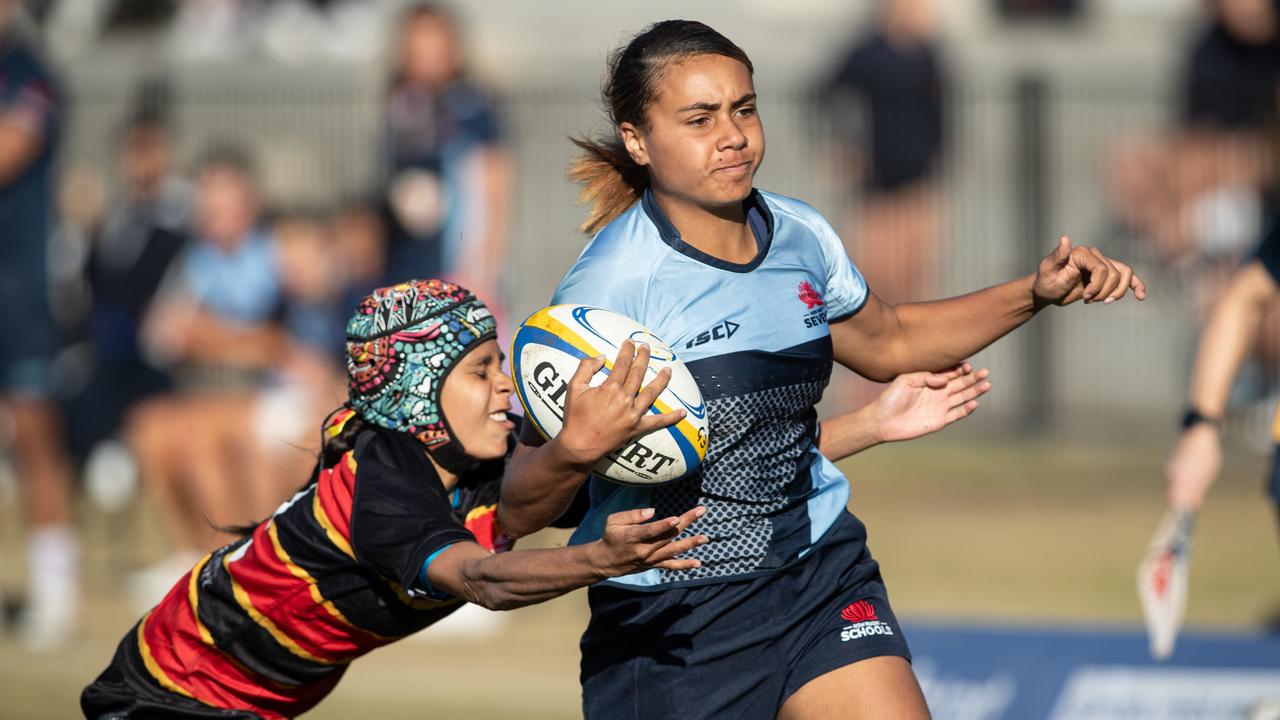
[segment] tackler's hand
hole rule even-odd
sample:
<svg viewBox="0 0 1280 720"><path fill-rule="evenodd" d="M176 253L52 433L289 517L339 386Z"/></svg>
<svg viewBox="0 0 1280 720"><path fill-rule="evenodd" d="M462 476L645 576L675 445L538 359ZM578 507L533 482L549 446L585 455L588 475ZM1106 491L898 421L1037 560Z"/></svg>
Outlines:
<svg viewBox="0 0 1280 720"><path fill-rule="evenodd" d="M977 409L980 397L991 389L992 383L988 381L989 371L985 369L976 370L967 362L942 373L920 372L899 375L877 398L875 408L878 439L884 443L912 439L938 430L969 415Z"/></svg>
<svg viewBox="0 0 1280 720"><path fill-rule="evenodd" d="M652 568L683 570L699 567L701 563L695 559L680 559L676 556L708 541L705 535L694 535L677 539L693 522L705 514L705 507L698 506L676 517L653 520L654 510L649 508L614 513L607 518L603 536L592 547L593 555L592 564L604 577L614 577Z"/></svg>

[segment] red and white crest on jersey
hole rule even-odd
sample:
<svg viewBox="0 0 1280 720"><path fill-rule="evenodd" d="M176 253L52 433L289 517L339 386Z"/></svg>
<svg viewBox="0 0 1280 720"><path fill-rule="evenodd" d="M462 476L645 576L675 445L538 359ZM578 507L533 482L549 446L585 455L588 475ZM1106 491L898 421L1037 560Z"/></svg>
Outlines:
<svg viewBox="0 0 1280 720"><path fill-rule="evenodd" d="M842 610L840 614L842 618L849 622L856 623L872 621L878 620L874 607L866 600L859 600L849 605Z"/></svg>
<svg viewBox="0 0 1280 720"><path fill-rule="evenodd" d="M801 281L798 286L798 298L805 303L807 309L813 309L824 304L824 302L817 290L807 281Z"/></svg>

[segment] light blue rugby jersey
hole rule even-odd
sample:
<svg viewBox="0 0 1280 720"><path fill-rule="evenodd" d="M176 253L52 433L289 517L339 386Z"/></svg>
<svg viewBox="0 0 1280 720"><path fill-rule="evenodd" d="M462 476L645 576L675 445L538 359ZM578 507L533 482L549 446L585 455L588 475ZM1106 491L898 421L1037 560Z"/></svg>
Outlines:
<svg viewBox="0 0 1280 720"><path fill-rule="evenodd" d="M827 323L859 312L869 295L864 279L848 257L837 234L817 211L801 201L757 190L747 199L747 216L760 249L751 263L738 265L709 256L683 242L650 193L594 236L560 284L552 304L577 303L608 309L639 321L668 343L693 374L707 403L710 443L701 471L678 482L656 487L632 487L590 478L591 509L570 542L581 543L600 538L607 514L626 509L655 506L658 517L678 514L701 503L708 511L688 532L705 533L711 541L685 555L701 559L702 567L684 572L655 569L608 581L632 588L655 588L740 578L774 571L805 555L834 523L849 502L849 481L816 449L817 417L815 409L832 371L832 347Z"/></svg>

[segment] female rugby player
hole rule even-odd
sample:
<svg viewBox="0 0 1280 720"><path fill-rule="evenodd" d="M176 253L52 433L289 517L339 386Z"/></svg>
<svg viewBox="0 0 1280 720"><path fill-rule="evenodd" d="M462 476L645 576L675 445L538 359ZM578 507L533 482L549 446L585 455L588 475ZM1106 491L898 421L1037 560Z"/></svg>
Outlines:
<svg viewBox="0 0 1280 720"><path fill-rule="evenodd" d="M284 718L306 712L332 690L353 658L431 625L469 601L500 610L539 602L605 578L647 568L694 569L701 561L675 558L704 540L701 535L671 541L702 513L701 508L655 522L650 508L613 515L600 541L568 548L506 552L512 542L493 519L505 460L515 443L509 408L513 382L503 371L494 318L480 301L460 287L434 280L383 288L366 297L348 325L349 404L329 418L324 448L309 483L248 534L201 559L123 639L110 666L82 693L82 709L88 718ZM645 389L615 380L597 388L574 388L561 439L581 452L580 436L613 448L637 434L678 421L679 415L647 416L648 407L667 382L665 374ZM554 441L526 461L555 468L561 442Z"/></svg>
<svg viewBox="0 0 1280 720"><path fill-rule="evenodd" d="M752 187L766 150L750 59L741 49L711 28L694 21L663 21L648 28L611 56L603 95L617 135L578 143L584 152L569 169L593 207L583 230L595 235L560 284L552 303L583 303L634 317L680 352L704 394L712 441L700 473L672 485L640 489L591 480L591 508L572 540L585 543L601 535L610 512L651 506L664 516L706 506L697 530L710 540L687 553L702 562L695 568L651 568L598 584L589 591L592 617L582 640L582 680L586 718L921 718L929 715L862 524L846 510L850 484L832 463L877 440L902 439L881 431L864 411L819 423L815 410L835 361L872 380L887 381L905 372L949 370L1051 305L1119 301L1130 288L1142 300L1146 289L1128 266L1063 238L1032 274L969 295L935 302L890 305L871 293L828 222L806 203ZM578 462L576 472L534 474L517 464L504 481L498 518L506 530L518 536L558 517L569 506L590 465ZM524 432L515 458L535 449L537 434ZM971 374L956 370L952 382L971 382Z"/></svg>

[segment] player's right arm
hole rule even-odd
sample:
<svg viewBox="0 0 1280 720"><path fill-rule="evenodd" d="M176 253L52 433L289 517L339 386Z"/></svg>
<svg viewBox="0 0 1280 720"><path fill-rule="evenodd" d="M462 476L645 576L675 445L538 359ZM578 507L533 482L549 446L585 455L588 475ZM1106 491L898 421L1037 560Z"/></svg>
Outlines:
<svg viewBox="0 0 1280 720"><path fill-rule="evenodd" d="M602 539L586 544L559 548L520 550L492 554L478 543L462 542L450 545L424 565L422 586L434 595L448 594L494 610L506 610L540 602L603 580L652 568L683 570L699 567L699 560L676 558L681 554L706 541L706 536L697 535L679 540L674 539L706 511L700 506L678 516L652 522L653 508L630 510L609 515Z"/></svg>
<svg viewBox="0 0 1280 720"><path fill-rule="evenodd" d="M1257 336L1267 304L1280 290L1280 285L1260 259L1255 259L1241 269L1217 304L1199 342L1189 395L1189 406L1211 421L1195 423L1184 431L1165 466L1169 485L1168 500L1169 505L1198 510L1220 469L1221 453L1219 429L1215 421L1223 416L1234 379Z"/></svg>
<svg viewBox="0 0 1280 720"><path fill-rule="evenodd" d="M684 417L684 410L659 415L649 414L649 408L670 380L670 370L664 368L648 386L641 387L649 362L649 347L624 341L609 378L594 388L588 382L605 364L604 357L584 358L569 383L565 404L565 421L560 433L552 440L542 443L526 434L516 448L504 475L497 519L506 534L514 538L542 529L565 513L591 470L605 455L623 445L632 438L675 423Z"/></svg>

